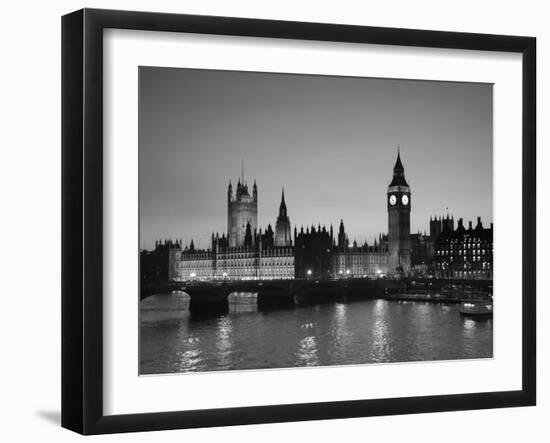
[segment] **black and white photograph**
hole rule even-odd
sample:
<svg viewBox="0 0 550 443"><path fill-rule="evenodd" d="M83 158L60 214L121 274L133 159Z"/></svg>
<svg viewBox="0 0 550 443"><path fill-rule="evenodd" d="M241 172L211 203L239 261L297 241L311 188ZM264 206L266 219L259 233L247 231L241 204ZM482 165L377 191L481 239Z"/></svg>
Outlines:
<svg viewBox="0 0 550 443"><path fill-rule="evenodd" d="M493 84L173 68L141 66L139 72L139 243L140 250L139 371L141 375L177 373L481 359L493 358Z"/></svg>

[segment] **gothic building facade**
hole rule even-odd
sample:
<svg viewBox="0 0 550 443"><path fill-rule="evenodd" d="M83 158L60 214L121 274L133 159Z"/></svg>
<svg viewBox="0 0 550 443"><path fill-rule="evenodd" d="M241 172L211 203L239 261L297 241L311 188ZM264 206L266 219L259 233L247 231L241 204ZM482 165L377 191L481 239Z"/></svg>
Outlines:
<svg viewBox="0 0 550 443"><path fill-rule="evenodd" d="M301 278L328 279L377 277L399 275L432 275L443 278L492 278L492 223L490 229L484 228L479 219L476 227L464 228L461 218L457 229L453 216L430 217L428 233L410 234L411 190L405 178L405 172L398 148L392 179L387 189L388 234L381 234L372 244L351 242L341 219L337 233L330 227L318 225L294 230L293 237L283 189L274 230L270 223L265 230L258 228L258 188L255 181L250 195L244 175L238 180L235 195L230 181L227 192L227 233L213 233L209 249L196 250L192 241L185 249L181 241L157 243L153 252L141 251L142 278L153 280L166 280L282 279Z"/></svg>
<svg viewBox="0 0 550 443"><path fill-rule="evenodd" d="M242 184L239 178L234 196L231 181L228 186L227 197L227 237L229 247L244 247L248 228L248 240L252 240L252 233L257 230L257 213L258 193L256 181L254 181L252 195L249 194L248 185L242 177Z"/></svg>
<svg viewBox="0 0 550 443"><path fill-rule="evenodd" d="M350 244L348 236L345 231L344 222L341 220L338 233L338 243L333 245L333 251L331 257L331 269L330 273L332 278L337 278L380 277L386 275L388 271L388 258L387 237L380 234L378 240L375 239L373 245L368 245L366 241L363 245L358 245L356 241Z"/></svg>
<svg viewBox="0 0 550 443"><path fill-rule="evenodd" d="M388 226L388 264L390 273L399 272L407 273L410 269L411 264L410 249L410 223L411 201L411 190L405 178L404 168L400 158L399 148L396 162L394 167L392 180L388 187L387 194Z"/></svg>
<svg viewBox="0 0 550 443"><path fill-rule="evenodd" d="M275 246L282 247L288 247L292 245L292 236L290 220L287 214L287 209L285 201L284 190L283 188L279 212L276 222L275 233Z"/></svg>
<svg viewBox="0 0 550 443"><path fill-rule="evenodd" d="M294 255L291 247L274 247L262 249L261 238L257 236L255 245L238 247L221 247L216 241L211 249L190 251L187 247L181 253L181 257L177 264L175 274L173 279L179 281L197 280L201 281L220 280L253 280L276 279L294 279Z"/></svg>
<svg viewBox="0 0 550 443"><path fill-rule="evenodd" d="M254 180L252 195L248 192L248 186L243 178L238 180L235 196L230 181L227 194L227 235L212 234L210 249L197 250L190 245L181 250L172 279L181 281L188 280L275 279L289 279L295 276L294 250L292 246L290 221L283 192L275 232L270 224L263 232L257 226L258 187Z"/></svg>

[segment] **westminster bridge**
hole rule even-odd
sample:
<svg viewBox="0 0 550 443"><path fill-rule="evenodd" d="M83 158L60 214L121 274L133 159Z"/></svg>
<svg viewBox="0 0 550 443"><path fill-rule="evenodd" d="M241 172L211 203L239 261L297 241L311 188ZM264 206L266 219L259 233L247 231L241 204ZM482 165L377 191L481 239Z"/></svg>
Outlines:
<svg viewBox="0 0 550 443"><path fill-rule="evenodd" d="M154 294L182 291L190 296L189 311L194 312L226 312L229 308L228 296L233 293L256 293L258 308L285 307L301 304L386 298L387 299L455 303L466 300L485 298L492 294L492 280L461 280L412 278L390 279L345 278L336 280L302 279L270 280L246 280L202 281L142 283L140 297L144 299Z"/></svg>

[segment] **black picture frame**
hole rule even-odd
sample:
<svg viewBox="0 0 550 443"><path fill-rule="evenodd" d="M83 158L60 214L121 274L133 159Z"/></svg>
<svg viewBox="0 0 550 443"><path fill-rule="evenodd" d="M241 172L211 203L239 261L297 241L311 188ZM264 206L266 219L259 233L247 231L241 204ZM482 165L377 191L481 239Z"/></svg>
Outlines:
<svg viewBox="0 0 550 443"><path fill-rule="evenodd" d="M83 434L95 434L294 421L525 406L535 405L536 399L536 38L526 37L447 32L237 18L83 9L64 16L62 20L62 426ZM523 161L522 268L522 389L515 391L462 394L279 405L105 416L103 410L102 274L103 256L103 167L103 30L108 28L292 39L509 52L522 54L522 157Z"/></svg>

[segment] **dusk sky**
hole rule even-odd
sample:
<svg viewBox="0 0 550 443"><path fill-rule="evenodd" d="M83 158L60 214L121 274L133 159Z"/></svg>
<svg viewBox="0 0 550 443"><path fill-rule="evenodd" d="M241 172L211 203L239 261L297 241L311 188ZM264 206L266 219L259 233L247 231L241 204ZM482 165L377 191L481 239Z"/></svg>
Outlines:
<svg viewBox="0 0 550 443"><path fill-rule="evenodd" d="M227 187L230 179L235 189L244 159L245 179L251 188L255 178L258 186L258 226L275 225L283 187L292 228L321 223L336 228L342 217L350 240L372 243L375 236L388 230L386 195L399 145L406 178L411 188L411 232L429 231L429 216L448 213L467 222L481 216L485 226L492 222L493 183L492 150L493 139L492 84L396 80L346 77L141 67L139 73L139 138L140 248L152 249L156 239L183 238L186 245L192 238L198 248L209 247L211 232L225 233L227 226Z"/></svg>

